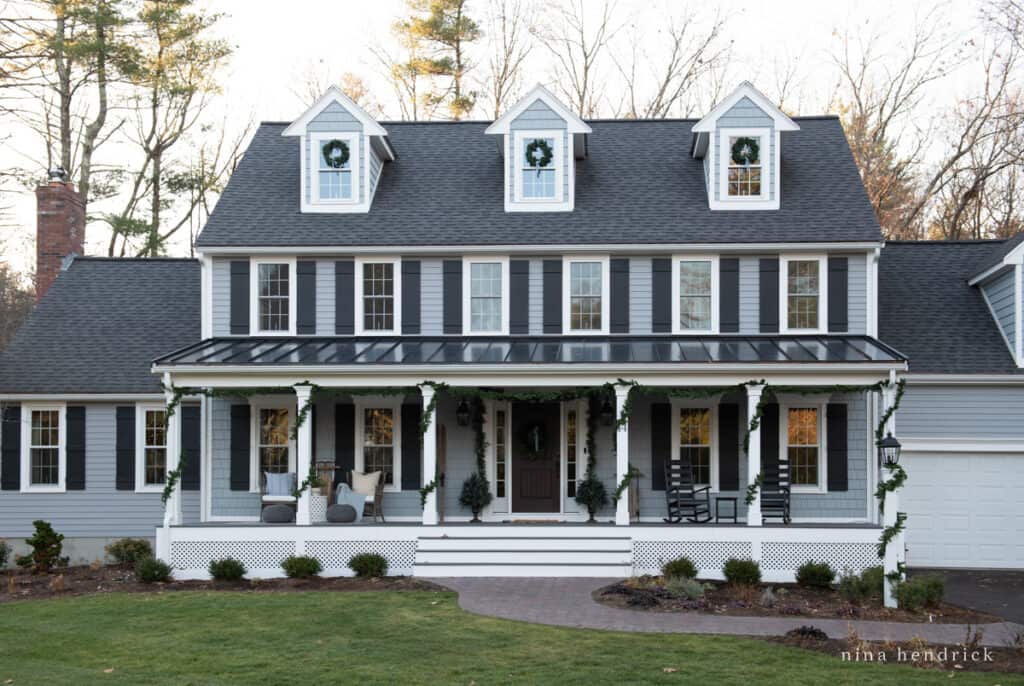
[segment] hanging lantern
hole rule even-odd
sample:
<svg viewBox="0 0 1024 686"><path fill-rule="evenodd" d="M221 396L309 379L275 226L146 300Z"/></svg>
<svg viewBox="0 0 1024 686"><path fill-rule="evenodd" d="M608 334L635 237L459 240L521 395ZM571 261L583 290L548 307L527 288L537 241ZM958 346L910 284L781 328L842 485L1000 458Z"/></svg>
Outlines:
<svg viewBox="0 0 1024 686"><path fill-rule="evenodd" d="M605 426L610 426L614 423L615 415L615 410L609 398L605 397L600 410L600 423Z"/></svg>
<svg viewBox="0 0 1024 686"><path fill-rule="evenodd" d="M901 451L901 445L899 441L892 436L891 432L878 444L879 458L881 463L887 466L896 466L899 462Z"/></svg>
<svg viewBox="0 0 1024 686"><path fill-rule="evenodd" d="M459 404L456 410L456 419L459 426L468 426L470 422L470 409L468 401L466 399L462 399Z"/></svg>

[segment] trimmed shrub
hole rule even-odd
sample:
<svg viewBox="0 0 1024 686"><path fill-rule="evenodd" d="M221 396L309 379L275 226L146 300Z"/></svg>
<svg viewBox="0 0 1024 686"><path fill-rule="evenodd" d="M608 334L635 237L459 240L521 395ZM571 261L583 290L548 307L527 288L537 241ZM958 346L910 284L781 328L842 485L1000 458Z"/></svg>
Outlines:
<svg viewBox="0 0 1024 686"><path fill-rule="evenodd" d="M135 566L135 574L140 581L147 583L165 582L169 580L171 575L171 567L162 561L153 557L146 557L138 560Z"/></svg>
<svg viewBox="0 0 1024 686"><path fill-rule="evenodd" d="M727 582L734 585L749 585L751 586L759 584L761 580L761 571L758 563L751 559L729 558L723 566L723 573Z"/></svg>
<svg viewBox="0 0 1024 686"><path fill-rule="evenodd" d="M666 576L665 589L674 596L688 599L689 600L698 600L702 598L706 590L706 586L693 578L678 576Z"/></svg>
<svg viewBox="0 0 1024 686"><path fill-rule="evenodd" d="M31 569L33 573L40 574L48 573L55 567L67 566L69 558L61 556L63 535L56 532L49 523L43 520L35 520L33 524L35 528L35 533L25 541L32 549L31 553L16 558L16 563L19 567Z"/></svg>
<svg viewBox="0 0 1024 686"><path fill-rule="evenodd" d="M862 571L860 576L863 584L868 595L878 596L881 597L884 590L884 585L885 575L883 567L879 565L866 568Z"/></svg>
<svg viewBox="0 0 1024 686"><path fill-rule="evenodd" d="M349 568L353 570L358 577L383 577L386 575L388 566L387 560L381 555L376 553L361 553L352 557L348 563Z"/></svg>
<svg viewBox="0 0 1024 686"><path fill-rule="evenodd" d="M875 566L864 569L859 576L846 568L837 583L837 590L841 597L851 603L860 604L872 597L880 597L883 591L884 573L882 566Z"/></svg>
<svg viewBox="0 0 1024 686"><path fill-rule="evenodd" d="M942 601L944 594L944 582L942 578L936 575L924 575L913 577L895 585L894 595L899 607L907 610L916 611L925 607L935 607Z"/></svg>
<svg viewBox="0 0 1024 686"><path fill-rule="evenodd" d="M115 564L127 567L134 566L139 560L154 556L151 544L148 540L137 538L124 538L107 545L105 548L106 553L114 560Z"/></svg>
<svg viewBox="0 0 1024 686"><path fill-rule="evenodd" d="M209 573L214 580L223 581L237 581L243 579L247 572L245 565L239 560L232 558L226 558L217 560L211 560L208 567Z"/></svg>
<svg viewBox="0 0 1024 686"><path fill-rule="evenodd" d="M10 556L11 549L10 545L5 541L7 540L0 539L0 569L6 567L8 560Z"/></svg>
<svg viewBox="0 0 1024 686"><path fill-rule="evenodd" d="M697 575L697 570L692 560L685 556L682 556L664 563L661 568L662 576L667 579L678 578L694 579Z"/></svg>
<svg viewBox="0 0 1024 686"><path fill-rule="evenodd" d="M807 561L798 568L796 575L796 581L798 585L811 588L830 589L837 573L827 562L821 562Z"/></svg>
<svg viewBox="0 0 1024 686"><path fill-rule="evenodd" d="M322 567L320 563L316 558L309 556L288 556L281 564L283 570L289 578L307 578L316 576L322 571Z"/></svg>

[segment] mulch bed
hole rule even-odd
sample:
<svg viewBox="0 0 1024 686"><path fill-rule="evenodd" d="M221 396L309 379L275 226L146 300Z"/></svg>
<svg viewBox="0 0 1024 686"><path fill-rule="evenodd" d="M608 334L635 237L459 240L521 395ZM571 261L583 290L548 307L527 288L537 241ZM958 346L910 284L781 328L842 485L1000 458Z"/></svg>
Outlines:
<svg viewBox="0 0 1024 686"><path fill-rule="evenodd" d="M846 639L830 639L812 626L806 626L789 632L786 636L761 639L774 643L820 652L848 662L907 665L939 672L948 672L950 677L958 671L1015 673L1024 673L1024 641L1013 646L985 647L977 646L982 634L974 632L965 635L964 641L957 645L945 646L917 640L902 642L874 642L862 641L853 633Z"/></svg>
<svg viewBox="0 0 1024 686"><path fill-rule="evenodd" d="M917 612L901 609L884 607L878 598L864 605L851 604L834 591L804 588L791 584L773 584L760 587L734 586L719 582L709 582L712 586L701 599L693 600L677 597L664 588L659 577L639 577L598 589L593 596L596 602L618 608L662 612L681 612L690 611L729 616L794 617L814 617L889 621L975 624L1004 621L999 617L947 604ZM767 586L774 590L774 601L769 606L762 603L762 592Z"/></svg>
<svg viewBox="0 0 1024 686"><path fill-rule="evenodd" d="M306 591L442 591L447 590L435 584L409 577L357 578L350 577L330 578L245 580L236 582L196 581L174 581L148 584L139 581L132 570L114 566L75 566L61 569L47 575L34 575L21 570L10 570L0 573L0 603L15 601L77 596L99 593L122 592L216 591L279 592Z"/></svg>

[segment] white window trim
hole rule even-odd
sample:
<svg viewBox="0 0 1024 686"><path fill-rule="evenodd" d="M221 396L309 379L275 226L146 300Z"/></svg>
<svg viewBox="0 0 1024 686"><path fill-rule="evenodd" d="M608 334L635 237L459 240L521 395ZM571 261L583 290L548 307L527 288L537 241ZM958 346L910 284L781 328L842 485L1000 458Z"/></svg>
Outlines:
<svg viewBox="0 0 1024 686"><path fill-rule="evenodd" d="M769 162L770 140L772 133L771 129L766 127L748 128L727 128L719 128L719 151L720 155L719 166L720 171L719 182L719 197L721 201L733 204L756 203L766 201L770 198ZM759 165L761 169L761 191L759 195L739 196L729 196L728 191L728 170L731 160L731 147L728 140L732 137L756 137L760 139L759 148Z"/></svg>
<svg viewBox="0 0 1024 686"><path fill-rule="evenodd" d="M569 462L568 437L568 418L570 412L576 411L576 455L574 456L576 469L576 480L577 484L585 478L587 466L586 426L588 406L584 399L572 401L565 401L560 404L562 413L560 434L561 438L560 495L563 512L581 512L583 508L568 493L568 466Z"/></svg>
<svg viewBox="0 0 1024 686"><path fill-rule="evenodd" d="M514 142L513 151L512 167L515 173L514 183L515 193L515 202L527 205L557 205L565 202L564 189L565 160L563 139L565 135L565 130L516 130L513 137ZM553 138L553 163L543 169L554 169L556 178L555 187L555 196L551 198L525 198L523 194L522 181L523 162L525 151L525 140L537 138Z"/></svg>
<svg viewBox="0 0 1024 686"><path fill-rule="evenodd" d="M719 333L720 323L720 282L719 255L681 255L677 254L672 256L672 301L673 333L680 335L703 335ZM681 294L680 281L680 264L684 261L707 261L711 263L711 329L682 329L680 319L681 310L680 301Z"/></svg>
<svg viewBox="0 0 1024 686"><path fill-rule="evenodd" d="M355 444L355 470L365 473L364 443L365 439L365 409L381 408L392 409L394 421L393 450L393 484L384 486L384 492L401 492L401 462L402 452L401 411L402 399L393 397L366 396L355 399L354 403L356 411Z"/></svg>
<svg viewBox="0 0 1024 686"><path fill-rule="evenodd" d="M674 460L679 457L681 445L680 426L680 413L683 408L692 409L710 409L710 484L694 484L699 487L709 485L711 493L719 493L720 478L719 474L718 407L717 403L698 400L672 399L671 405L672 409L671 438L672 451L671 456Z"/></svg>
<svg viewBox="0 0 1024 686"><path fill-rule="evenodd" d="M563 289L562 306L563 316L562 327L563 335L605 335L609 333L610 297L610 259L608 255L573 255L563 257L563 270L562 281ZM602 313L601 317L602 325L601 329L571 329L571 265L578 262L599 262L602 266Z"/></svg>
<svg viewBox="0 0 1024 686"><path fill-rule="evenodd" d="M145 416L147 411L162 411L166 412L167 408L165 404L138 404L136 408L136 423L135 472L135 492L140 493L163 492L165 484L145 484L145 433L146 427ZM168 431L165 435L165 473L167 472L171 461L167 451L167 446L169 434L169 426Z"/></svg>
<svg viewBox="0 0 1024 686"><path fill-rule="evenodd" d="M20 492L27 493L62 493L66 491L67 462L67 445L66 403L52 403L50 404L22 404L21 409L21 445L20 468ZM31 475L31 420L33 411L55 411L59 411L58 424L59 429L58 456L58 484L31 485L30 481Z"/></svg>
<svg viewBox="0 0 1024 686"><path fill-rule="evenodd" d="M713 145L709 145L708 153L711 157L711 169L718 169L718 178L707 184L709 206L711 210L776 210L780 208L781 148L781 131L777 125L774 134L770 128L734 128L724 127L718 129L719 143L717 157ZM728 137L740 135L762 136L762 192L760 196L728 196ZM768 157L764 147L771 139L774 143L774 154ZM714 198L716 187L719 193L719 199ZM770 189L774 191L774 199L771 199Z"/></svg>
<svg viewBox="0 0 1024 686"><path fill-rule="evenodd" d="M787 334L823 334L828 332L828 272L827 255L789 255L780 257L779 283L780 315L780 333ZM818 261L819 265L818 322L818 327L813 329L799 328L789 328L788 323L788 268L789 262Z"/></svg>
<svg viewBox="0 0 1024 686"><path fill-rule="evenodd" d="M400 335L402 330L401 325L401 312L402 308L401 293L402 284L401 277L401 258L390 257L368 257L355 259L355 310L355 335ZM379 263L390 263L394 265L393 270L394 279L393 292L394 311L393 328L388 330L364 329L363 288L363 267L367 264L377 264Z"/></svg>
<svg viewBox="0 0 1024 686"><path fill-rule="evenodd" d="M791 397L783 397L779 399L780 415L779 440L779 459L788 463L788 413L789 409L808 408L817 408L818 420L818 485L797 485L793 483L793 471L790 467L790 478L791 492L795 494L828 494L826 416L828 400L810 400L805 398Z"/></svg>
<svg viewBox="0 0 1024 686"><path fill-rule="evenodd" d="M296 336L297 298L297 288L296 257L262 257L250 259L250 331L259 336ZM264 330L260 329L259 303L259 268L260 264L287 264L289 268L289 325L287 331L278 331Z"/></svg>
<svg viewBox="0 0 1024 686"><path fill-rule="evenodd" d="M360 149L362 134L358 132L343 132L331 133L318 132L309 134L310 143L310 165L311 203L323 207L351 206L360 204L360 183L362 172L360 165ZM324 199L320 197L319 174L319 158L323 143L336 139L346 142L350 152L350 172L352 187L352 197L348 199Z"/></svg>
<svg viewBox="0 0 1024 686"><path fill-rule="evenodd" d="M509 256L497 256L495 257L463 257L462 277L463 305L463 322L462 329L465 335L470 336L493 335L509 335L510 305ZM471 283L471 264L494 264L496 263L501 265L502 290L501 325L498 330L478 331L471 330L471 306L472 302Z"/></svg>
<svg viewBox="0 0 1024 686"><path fill-rule="evenodd" d="M300 480L296 467L297 451L296 441L291 436L294 430L294 424L296 413L296 402L266 397L264 398L254 398L250 400L251 427L250 442L250 493L260 493L260 480L262 475L259 460L260 434L259 417L261 409L283 409L288 411L288 423L289 439L288 443L289 455L289 472L296 473L297 481Z"/></svg>

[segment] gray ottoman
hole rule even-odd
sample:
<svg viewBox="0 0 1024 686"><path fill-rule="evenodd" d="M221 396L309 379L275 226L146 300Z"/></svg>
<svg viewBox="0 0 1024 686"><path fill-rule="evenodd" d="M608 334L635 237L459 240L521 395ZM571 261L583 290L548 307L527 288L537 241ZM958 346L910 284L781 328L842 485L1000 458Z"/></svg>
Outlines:
<svg viewBox="0 0 1024 686"><path fill-rule="evenodd" d="M332 523L351 523L356 520L357 514L355 510L351 505L343 504L335 504L328 507L326 513L326 521Z"/></svg>
<svg viewBox="0 0 1024 686"><path fill-rule="evenodd" d="M265 523L292 523L295 519L295 509L289 505L283 504L274 504L265 507L262 511L262 521Z"/></svg>

